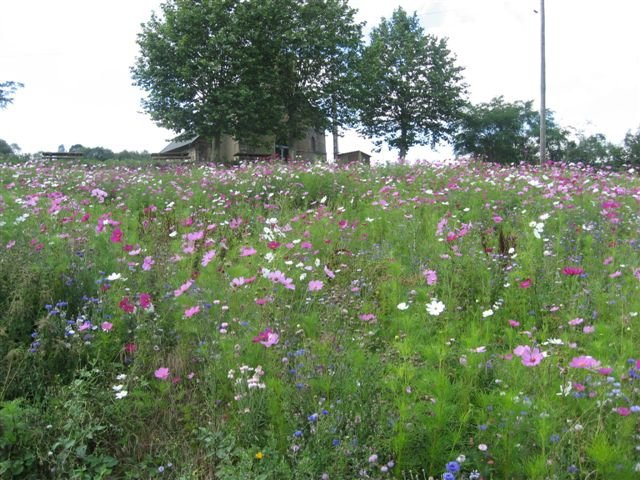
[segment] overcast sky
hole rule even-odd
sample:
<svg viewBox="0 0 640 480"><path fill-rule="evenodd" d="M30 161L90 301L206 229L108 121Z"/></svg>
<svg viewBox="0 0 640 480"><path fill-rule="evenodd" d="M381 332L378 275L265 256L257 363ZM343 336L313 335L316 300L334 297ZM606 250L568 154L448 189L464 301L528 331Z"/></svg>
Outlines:
<svg viewBox="0 0 640 480"><path fill-rule="evenodd" d="M157 127L141 110L140 101L144 93L133 85L129 70L137 54L136 35L153 10L159 11L160 0L112 0L108 2L93 0L9 0L3 3L0 19L0 82L10 80L22 82L26 86L15 95L14 103L0 113L0 138L19 145L25 153L56 149L60 145L104 146L113 150L161 150L174 133ZM553 110L561 124L591 133L602 132L611 142L620 143L626 132L640 128L640 2L636 0L546 0L547 26L547 107ZM448 38L448 44L464 71L472 102L485 102L500 94L510 100L539 100L540 29L539 0L409 0L399 1L351 0L350 4L359 11L358 20L367 22L367 31L399 6L418 14L427 33ZM372 152L371 143L348 132L341 141L340 151L361 150ZM427 148L412 148L408 155L409 159L434 159L449 154L446 148L434 153ZM383 150L373 158L395 160L397 153ZM327 136L327 150L331 150L331 138Z"/></svg>

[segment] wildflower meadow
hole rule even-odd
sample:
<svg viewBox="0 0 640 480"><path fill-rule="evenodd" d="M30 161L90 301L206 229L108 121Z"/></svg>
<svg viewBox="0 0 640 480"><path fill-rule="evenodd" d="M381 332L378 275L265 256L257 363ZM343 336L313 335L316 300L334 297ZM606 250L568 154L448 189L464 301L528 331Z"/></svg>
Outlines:
<svg viewBox="0 0 640 480"><path fill-rule="evenodd" d="M150 479L291 480L394 479L626 479L640 476L640 181L635 170L618 171L568 164L502 166L470 162L384 166L267 163L226 167L209 164L30 162L0 164L0 479Z"/></svg>

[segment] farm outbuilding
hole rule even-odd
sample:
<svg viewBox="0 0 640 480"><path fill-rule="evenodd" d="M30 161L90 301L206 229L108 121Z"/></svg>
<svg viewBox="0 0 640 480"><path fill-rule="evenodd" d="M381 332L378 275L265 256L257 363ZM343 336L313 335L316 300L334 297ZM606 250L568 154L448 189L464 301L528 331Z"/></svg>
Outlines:
<svg viewBox="0 0 640 480"><path fill-rule="evenodd" d="M370 163L371 155L361 151L354 151L348 152L338 154L337 159L337 163L345 164L354 162L363 163L369 165Z"/></svg>
<svg viewBox="0 0 640 480"><path fill-rule="evenodd" d="M267 136L261 146L253 145L238 141L228 135L223 135L221 141L221 148L220 157L226 162L232 162L246 160L257 160L274 157L289 159L289 146L275 141L275 136ZM211 141L199 136L194 137L181 141L175 141L171 143L158 153L152 155L156 158L182 158L194 161L207 161L213 158L212 152L213 146ZM309 129L304 137L294 143L296 160L315 161L326 161L326 144L324 131Z"/></svg>

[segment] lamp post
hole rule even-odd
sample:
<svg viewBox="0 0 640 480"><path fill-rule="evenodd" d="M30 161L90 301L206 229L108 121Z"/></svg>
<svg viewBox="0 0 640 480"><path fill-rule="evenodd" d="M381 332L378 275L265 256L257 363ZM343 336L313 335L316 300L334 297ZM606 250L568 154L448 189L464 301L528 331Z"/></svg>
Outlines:
<svg viewBox="0 0 640 480"><path fill-rule="evenodd" d="M544 0L540 0L541 32L541 89L540 112L540 164L542 165L546 160L546 69L545 46L545 4Z"/></svg>

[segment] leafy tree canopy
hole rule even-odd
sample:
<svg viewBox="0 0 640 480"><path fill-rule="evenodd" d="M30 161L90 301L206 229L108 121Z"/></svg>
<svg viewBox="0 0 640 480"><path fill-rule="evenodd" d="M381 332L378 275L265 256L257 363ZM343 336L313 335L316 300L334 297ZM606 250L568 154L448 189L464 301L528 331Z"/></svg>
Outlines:
<svg viewBox="0 0 640 480"><path fill-rule="evenodd" d="M455 153L459 155L471 155L483 160L502 164L535 161L539 152L539 113L532 108L533 101L524 101L506 102L502 96L493 98L490 102L467 106L458 124L458 132L455 136L453 144ZM546 121L548 158L552 160L561 160L566 149L567 133L556 124L552 112L548 109Z"/></svg>
<svg viewBox="0 0 640 480"><path fill-rule="evenodd" d="M24 86L22 83L11 81L4 82L0 82L0 109L3 109L13 102L12 96L14 95L18 88L22 88Z"/></svg>
<svg viewBox="0 0 640 480"><path fill-rule="evenodd" d="M269 134L287 139L289 143L303 135L309 126L324 127L326 123L323 111L336 80L335 72L347 51L357 44L359 37L359 26L353 24L354 10L350 9L345 0L216 0L206 1L169 0L162 5L162 16L155 15L145 24L138 38L141 53L132 69L134 82L149 94L143 103L145 109L157 123L186 137L196 134L212 139L219 146L222 134L229 134L240 140L257 140Z"/></svg>
<svg viewBox="0 0 640 480"><path fill-rule="evenodd" d="M401 8L397 8L389 20L385 19L372 31L369 45L365 47L360 66L361 78L360 112L361 133L374 139L379 147L385 141L391 148L398 149L400 158L404 159L410 147L417 145L435 145L441 141L449 139L454 132L454 124L464 103L465 85L461 77L462 68L456 65L455 58L448 49L446 40L424 33L416 14L410 16Z"/></svg>

